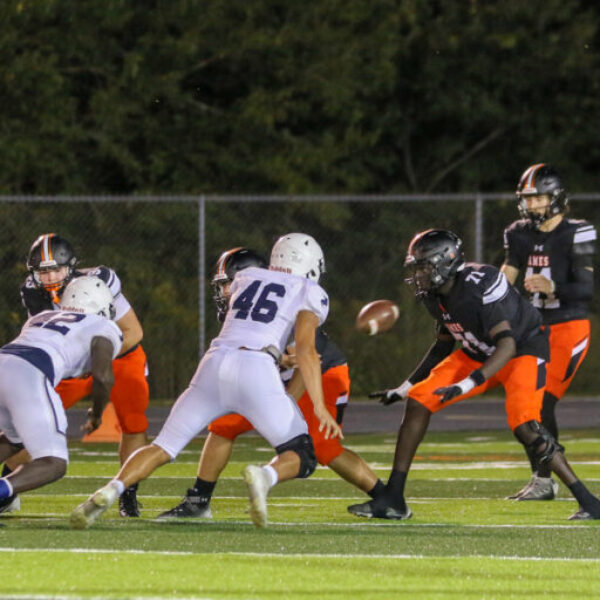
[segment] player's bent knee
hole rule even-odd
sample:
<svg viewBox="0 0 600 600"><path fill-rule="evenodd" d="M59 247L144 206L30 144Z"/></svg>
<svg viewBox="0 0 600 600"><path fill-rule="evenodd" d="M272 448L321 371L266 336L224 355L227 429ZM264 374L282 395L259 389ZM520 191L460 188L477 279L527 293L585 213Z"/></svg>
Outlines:
<svg viewBox="0 0 600 600"><path fill-rule="evenodd" d="M563 453L564 447L558 443L552 434L542 425L538 421L532 420L517 427L514 432L515 435L527 449L532 451L540 463L550 463L557 452Z"/></svg>
<svg viewBox="0 0 600 600"><path fill-rule="evenodd" d="M338 439L331 439L321 443L314 444L315 454L318 465L327 466L336 458L341 455L344 449Z"/></svg>
<svg viewBox="0 0 600 600"><path fill-rule="evenodd" d="M277 454L281 454L287 451L295 452L300 457L300 469L297 478L308 478L315 470L317 465L317 461L313 444L311 437L306 434L302 434L280 445L275 448Z"/></svg>
<svg viewBox="0 0 600 600"><path fill-rule="evenodd" d="M68 462L62 458L54 456L46 456L44 457L36 458L29 464L33 466L34 464L43 466L43 474L44 472L43 484L51 483L61 478L66 474Z"/></svg>
<svg viewBox="0 0 600 600"><path fill-rule="evenodd" d="M132 413L126 415L123 420L121 426L123 433L128 434L133 434L146 433L148 426L148 421L146 415L143 413Z"/></svg>

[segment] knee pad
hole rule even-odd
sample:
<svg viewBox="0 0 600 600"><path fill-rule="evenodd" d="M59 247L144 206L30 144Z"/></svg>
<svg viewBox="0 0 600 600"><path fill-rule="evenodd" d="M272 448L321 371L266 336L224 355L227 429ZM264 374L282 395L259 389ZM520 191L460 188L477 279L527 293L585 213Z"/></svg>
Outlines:
<svg viewBox="0 0 600 600"><path fill-rule="evenodd" d="M287 451L293 451L300 457L300 469L297 478L307 478L313 473L316 468L317 464L313 443L311 437L306 434L302 434L280 445L275 448L277 455Z"/></svg>
<svg viewBox="0 0 600 600"><path fill-rule="evenodd" d="M525 424L535 436L533 440L528 443L524 442L525 447L531 451L540 464L549 464L557 452L563 452L564 448L556 440L545 427L536 421L529 421Z"/></svg>

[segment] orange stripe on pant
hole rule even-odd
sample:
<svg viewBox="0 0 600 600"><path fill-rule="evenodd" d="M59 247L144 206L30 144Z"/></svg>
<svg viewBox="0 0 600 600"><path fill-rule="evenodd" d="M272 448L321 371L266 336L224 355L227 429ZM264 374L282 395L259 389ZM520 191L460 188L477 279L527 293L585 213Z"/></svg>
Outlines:
<svg viewBox="0 0 600 600"><path fill-rule="evenodd" d="M547 366L547 380L546 391L559 399L563 396L571 383L574 376L588 352L590 340L590 322L586 319L554 324L549 326L550 334L549 340L550 346L550 361Z"/></svg>
<svg viewBox="0 0 600 600"><path fill-rule="evenodd" d="M323 465L327 465L344 451L339 439L325 439L323 432L319 432L319 422L314 414L312 402L306 392L297 403L307 423L309 433L313 441L318 462ZM350 389L350 380L348 366L344 364L330 369L321 375L326 408L333 417L337 417L337 400L342 396L348 396ZM236 414L228 414L214 420L208 427L209 431L224 438L234 440L237 436L253 429L252 424L243 416Z"/></svg>
<svg viewBox="0 0 600 600"><path fill-rule="evenodd" d="M512 359L499 371L482 385L476 387L468 393L444 403L440 403L440 396L433 393L437 388L449 386L462 380L483 364L470 358L461 350L456 350L434 368L426 379L414 385L410 390L408 395L426 407L433 413L464 399L475 396L500 385L505 388L505 408L509 427L513 430L519 425L531 420L539 421L545 382L545 363L538 364L540 359L534 356L520 356Z"/></svg>
<svg viewBox="0 0 600 600"><path fill-rule="evenodd" d="M146 356L142 347L138 345L136 349L113 361L113 368L115 381L109 397L114 406L120 426L125 434L143 433L147 430L148 424L146 413L149 402L149 390L146 375ZM56 387L65 409L69 408L77 402L91 394L92 384L92 377L62 380Z"/></svg>

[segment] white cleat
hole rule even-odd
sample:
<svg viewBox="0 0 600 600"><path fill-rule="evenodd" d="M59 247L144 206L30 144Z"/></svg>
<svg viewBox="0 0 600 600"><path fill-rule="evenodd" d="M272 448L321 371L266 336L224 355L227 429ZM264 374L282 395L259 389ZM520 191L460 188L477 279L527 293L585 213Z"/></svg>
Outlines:
<svg viewBox="0 0 600 600"><path fill-rule="evenodd" d="M250 465L243 469L242 474L245 482L248 488L249 500L250 500L249 511L252 521L256 527L265 527L267 524L267 496L271 486L269 476L261 467Z"/></svg>
<svg viewBox="0 0 600 600"><path fill-rule="evenodd" d="M98 490L93 494L84 502L74 509L70 517L70 523L72 528L77 529L83 529L88 527L96 521L98 517L114 504L119 496L116 485L111 482Z"/></svg>

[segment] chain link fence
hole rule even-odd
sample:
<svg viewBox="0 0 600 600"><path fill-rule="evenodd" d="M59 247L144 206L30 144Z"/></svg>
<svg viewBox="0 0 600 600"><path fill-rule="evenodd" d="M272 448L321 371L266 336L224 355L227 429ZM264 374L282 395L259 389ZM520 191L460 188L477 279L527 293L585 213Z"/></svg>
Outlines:
<svg viewBox="0 0 600 600"><path fill-rule="evenodd" d="M403 261L407 245L414 232L433 227L451 228L464 239L467 259L499 265L503 262L502 233L505 226L519 216L513 194L466 194L458 195L368 196L270 196L54 197L0 196L0 228L4 238L0 255L3 276L0 280L0 342L5 343L17 335L26 315L20 301L19 288L27 273L25 263L29 246L40 233L57 232L74 244L80 266L106 265L114 269L122 280L123 290L144 325L144 345L149 359L151 399L172 400L186 387L203 352L218 331L210 284L214 264L223 250L237 246L248 246L268 255L273 242L282 234L298 230L313 235L324 248L327 270L322 282L331 299L331 310L326 329L348 357L353 379L353 396L362 395L374 389L397 385L411 370L434 338L433 322L404 283ZM354 318L363 304L382 297L397 301L403 313L391 333L369 337L354 330ZM599 304L596 299L592 305L593 346L571 389L575 392L596 394L595 372L600 368L596 337ZM600 224L600 194L572 196L571 216Z"/></svg>

